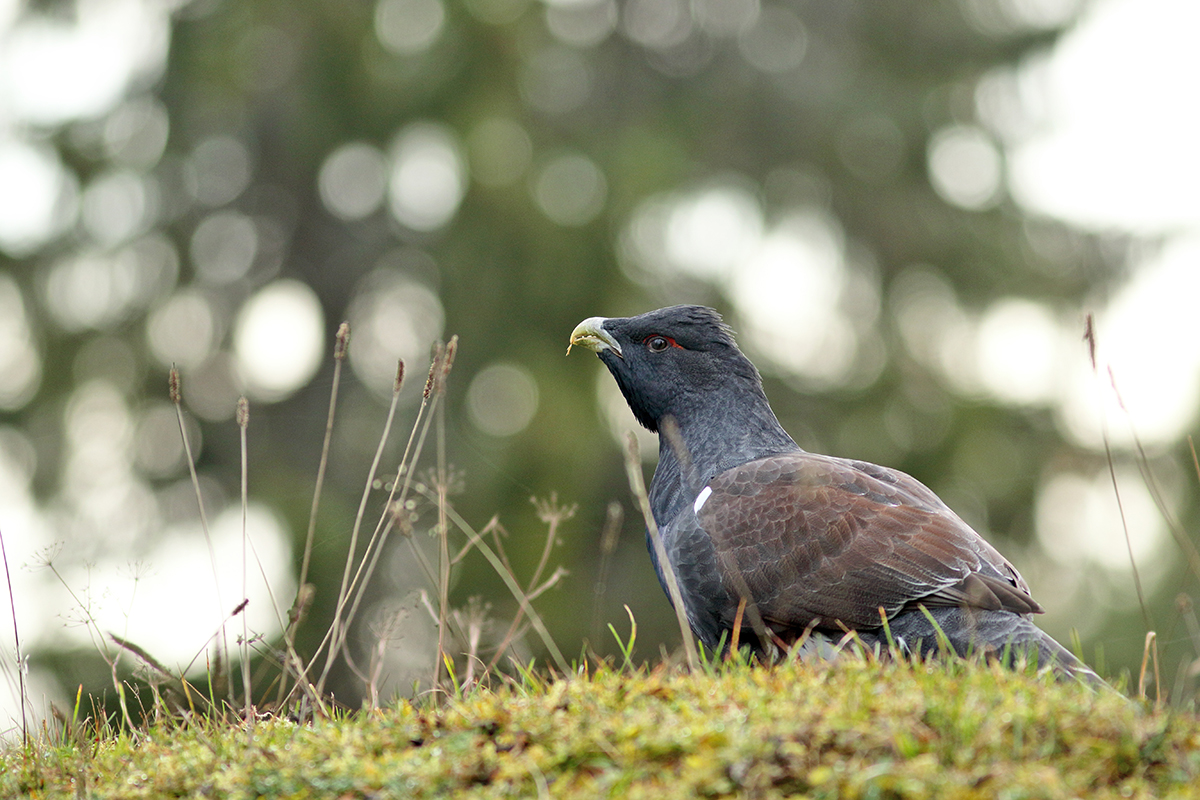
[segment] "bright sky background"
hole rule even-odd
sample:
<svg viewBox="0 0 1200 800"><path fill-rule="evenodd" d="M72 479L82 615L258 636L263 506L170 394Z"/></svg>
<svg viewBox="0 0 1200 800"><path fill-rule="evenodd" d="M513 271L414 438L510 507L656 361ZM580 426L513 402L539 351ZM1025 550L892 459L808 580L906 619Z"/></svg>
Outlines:
<svg viewBox="0 0 1200 800"><path fill-rule="evenodd" d="M1079 26L1060 41L1050 62L1030 68L1027 80L1032 101L1044 106L1044 128L1011 152L1010 177L1013 194L1027 206L1095 230L1118 229L1151 234L1170 234L1200 227L1200 103L1197 99L1197 82L1200 78L1200 48L1195 45L1200 24L1200 4L1191 0L1100 0L1089 8Z"/></svg>
<svg viewBox="0 0 1200 800"><path fill-rule="evenodd" d="M1194 35L1200 28L1200 4L1190 0L1102 0L1089 9L1080 25L1060 42L1051 60L1028 67L1023 78L1030 106L1043 108L1040 130L1014 141L1010 153L1010 186L1015 197L1028 207L1095 231L1116 231L1164 237L1164 245L1137 264L1128 283L1096 310L1101 349L1130 414L1123 414L1113 392L1084 381L1081 369L1061 400L1067 429L1078 439L1094 444L1105 421L1118 442L1128 442L1134 430L1150 442L1174 440L1195 419L1200 400L1200 337L1195 335L1196 298L1200 297L1200 104L1197 100L1200 58Z"/></svg>

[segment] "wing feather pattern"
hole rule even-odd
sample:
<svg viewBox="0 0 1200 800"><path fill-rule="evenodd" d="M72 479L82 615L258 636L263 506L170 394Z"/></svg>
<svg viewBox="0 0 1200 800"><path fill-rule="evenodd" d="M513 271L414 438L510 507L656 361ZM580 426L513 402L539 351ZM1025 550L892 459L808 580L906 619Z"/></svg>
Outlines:
<svg viewBox="0 0 1200 800"><path fill-rule="evenodd" d="M931 607L954 606L1028 614L1042 612L1014 567L921 483L903 473L880 466L802 452L757 459L722 473L708 483L711 493L695 520L709 537L724 572L723 590L736 599L747 588L762 617L773 627L800 631L812 624L822 627L878 627L880 606L891 616L918 603Z"/></svg>

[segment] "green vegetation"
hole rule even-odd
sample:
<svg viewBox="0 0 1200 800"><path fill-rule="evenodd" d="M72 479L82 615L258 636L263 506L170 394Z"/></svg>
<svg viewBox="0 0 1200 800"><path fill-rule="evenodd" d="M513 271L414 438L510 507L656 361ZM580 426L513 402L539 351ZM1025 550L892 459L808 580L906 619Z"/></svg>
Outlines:
<svg viewBox="0 0 1200 800"><path fill-rule="evenodd" d="M381 710L339 714L303 725L276 717L245 726L200 718L162 720L135 734L114 731L106 722L71 725L60 741L8 748L3 757L3 796L126 798L179 797L591 797L690 796L921 798L1195 797L1200 776L1200 720L1190 714L1146 710L1115 692L1096 693L1080 685L974 663L885 662L849 657L833 664L788 663L770 669L734 663L689 673L664 665L652 670L614 669L608 662L570 677L544 680L531 671L493 688L480 687L436 703L430 698Z"/></svg>

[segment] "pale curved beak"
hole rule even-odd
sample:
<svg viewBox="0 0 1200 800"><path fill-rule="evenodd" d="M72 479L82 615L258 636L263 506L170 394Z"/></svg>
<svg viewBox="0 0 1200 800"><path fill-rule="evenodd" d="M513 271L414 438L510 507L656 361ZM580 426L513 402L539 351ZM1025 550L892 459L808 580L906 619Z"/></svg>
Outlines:
<svg viewBox="0 0 1200 800"><path fill-rule="evenodd" d="M572 332L567 350L568 356L572 346L578 345L599 353L606 349L623 358L621 347L614 337L602 327L608 319L603 317L592 317L581 322Z"/></svg>

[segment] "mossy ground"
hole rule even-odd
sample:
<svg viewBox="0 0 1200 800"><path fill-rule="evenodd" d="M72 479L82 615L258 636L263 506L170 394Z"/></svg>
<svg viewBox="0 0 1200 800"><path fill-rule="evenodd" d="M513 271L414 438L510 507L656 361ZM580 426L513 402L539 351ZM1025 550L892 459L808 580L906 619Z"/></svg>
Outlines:
<svg viewBox="0 0 1200 800"><path fill-rule="evenodd" d="M589 673L551 680L531 678L490 689L480 688L437 704L401 702L385 710L350 713L304 725L271 718L250 728L207 720L158 722L144 731L6 748L0 786L5 796L122 798L199 797L241 798L606 797L1021 798L1200 797L1200 719L1189 713L1147 710L1117 694L987 665L964 663L883 663L846 657L834 665L789 664L768 668L732 664L690 675L663 666L653 670L593 668Z"/></svg>

